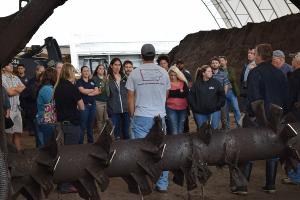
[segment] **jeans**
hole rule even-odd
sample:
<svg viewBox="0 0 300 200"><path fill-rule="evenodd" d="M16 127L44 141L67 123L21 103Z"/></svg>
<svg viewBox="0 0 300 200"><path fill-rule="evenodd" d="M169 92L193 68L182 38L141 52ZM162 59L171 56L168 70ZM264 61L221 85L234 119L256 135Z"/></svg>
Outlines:
<svg viewBox="0 0 300 200"><path fill-rule="evenodd" d="M91 104L85 104L85 109L82 111L80 111L80 125L81 131L79 144L83 144L84 140L84 134L86 129L87 131L87 139L88 143L92 143L94 142L93 135L93 126L96 114L96 104L95 103Z"/></svg>
<svg viewBox="0 0 300 200"><path fill-rule="evenodd" d="M170 108L167 107L166 110L167 115L168 119L168 133L174 135L185 132L184 131L184 126L187 114L187 110L174 110Z"/></svg>
<svg viewBox="0 0 300 200"><path fill-rule="evenodd" d="M113 124L115 128L114 131L114 135L116 139L120 139L121 137L121 132L123 135L123 139L130 139L129 134L130 118L128 112L124 112L126 113L112 113L111 118Z"/></svg>
<svg viewBox="0 0 300 200"><path fill-rule="evenodd" d="M292 170L288 172L288 176L292 182L297 183L299 184L300 182L300 163L298 163L297 168L297 170L296 171Z"/></svg>
<svg viewBox="0 0 300 200"><path fill-rule="evenodd" d="M231 88L227 93L226 96L226 128L230 128L230 119L229 115L231 106L232 106L235 120L236 126L238 127L240 126L239 122L241 117L241 115L239 107L237 98L235 94L233 92Z"/></svg>
<svg viewBox="0 0 300 200"><path fill-rule="evenodd" d="M199 129L201 127L203 123L209 120L211 120L211 125L213 129L218 129L220 121L221 116L221 112L220 111L216 111L216 112L209 114L202 114L194 113L194 117L196 121L196 123Z"/></svg>
<svg viewBox="0 0 300 200"><path fill-rule="evenodd" d="M134 116L132 120L132 133L133 133L135 138L142 138L146 137L152 127L154 123L154 118L150 117ZM167 190L168 184L168 171L163 171L162 175L161 176L157 182L156 185L160 190ZM165 125L165 121L163 117L162 120L162 124L165 131L166 126Z"/></svg>
<svg viewBox="0 0 300 200"><path fill-rule="evenodd" d="M55 126L54 124L48 124L40 123L42 124L38 124L38 128L39 142L39 146L38 146L39 148L45 146L49 141L54 134Z"/></svg>

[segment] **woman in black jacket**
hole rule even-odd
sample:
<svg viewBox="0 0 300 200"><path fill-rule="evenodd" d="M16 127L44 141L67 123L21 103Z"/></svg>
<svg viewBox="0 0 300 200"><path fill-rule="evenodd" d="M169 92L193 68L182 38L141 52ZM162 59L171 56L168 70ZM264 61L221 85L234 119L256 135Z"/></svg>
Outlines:
<svg viewBox="0 0 300 200"><path fill-rule="evenodd" d="M216 79L212 78L212 70L210 66L206 65L199 67L196 73L196 80L192 87L188 100L194 115L198 128L200 128L203 123L207 121L211 121L211 125L213 129L217 129L219 127L220 119L220 111L221 107L225 104L225 94L224 89L220 83Z"/></svg>
<svg viewBox="0 0 300 200"><path fill-rule="evenodd" d="M115 126L114 133L116 139L120 139L121 137L124 139L129 139L129 128L130 120L128 112L127 91L126 87L125 87L127 79L123 71L122 63L119 58L114 58L110 63L108 71L108 85L109 89L108 104L108 112L110 112L110 116L114 126Z"/></svg>

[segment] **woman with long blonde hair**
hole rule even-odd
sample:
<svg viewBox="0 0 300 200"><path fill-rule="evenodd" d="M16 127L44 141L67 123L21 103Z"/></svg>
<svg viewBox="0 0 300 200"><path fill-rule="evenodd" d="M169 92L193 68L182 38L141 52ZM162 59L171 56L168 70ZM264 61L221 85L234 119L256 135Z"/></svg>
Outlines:
<svg viewBox="0 0 300 200"><path fill-rule="evenodd" d="M189 90L187 84L188 86L188 83L184 75L176 66L172 66L169 70L168 73L170 78L171 84L171 89L169 90L169 94L166 103L166 110L168 122L168 132L171 134L176 134L183 133L184 129L184 125L187 115L187 109L188 105L187 98Z"/></svg>
<svg viewBox="0 0 300 200"><path fill-rule="evenodd" d="M57 118L58 122L60 122L62 131L64 136L64 145L73 145L79 143L81 131L80 126L80 114L79 110L84 110L84 104L79 91L75 84L75 73L76 71L73 65L69 63L64 63L60 73L60 77L56 85L54 94L55 106L56 104ZM76 192L76 188L75 188L69 183L63 183L58 186L61 193L67 193Z"/></svg>

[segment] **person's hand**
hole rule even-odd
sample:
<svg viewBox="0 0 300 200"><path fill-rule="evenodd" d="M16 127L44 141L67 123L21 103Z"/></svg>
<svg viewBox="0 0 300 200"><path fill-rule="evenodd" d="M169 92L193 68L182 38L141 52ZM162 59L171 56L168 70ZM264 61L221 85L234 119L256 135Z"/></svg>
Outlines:
<svg viewBox="0 0 300 200"><path fill-rule="evenodd" d="M252 69L256 67L256 65L257 64L253 63L249 65L249 68Z"/></svg>
<svg viewBox="0 0 300 200"><path fill-rule="evenodd" d="M7 110L5 116L7 118L11 117L10 116L10 110Z"/></svg>

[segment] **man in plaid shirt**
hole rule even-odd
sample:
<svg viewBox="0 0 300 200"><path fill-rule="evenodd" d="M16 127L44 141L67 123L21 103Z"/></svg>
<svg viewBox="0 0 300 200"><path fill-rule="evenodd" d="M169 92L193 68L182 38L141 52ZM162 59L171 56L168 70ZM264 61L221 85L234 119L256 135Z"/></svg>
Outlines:
<svg viewBox="0 0 300 200"><path fill-rule="evenodd" d="M10 115L11 118L14 123L14 127L5 130L6 133L8 133L12 134L12 140L18 150L21 150L21 134L23 131L22 124L22 120L20 108L20 103L19 96L20 94L25 88L24 84L21 81L17 76L13 75L13 67L11 63L10 63L3 66L2 83L3 87L5 88L8 95L11 106Z"/></svg>

